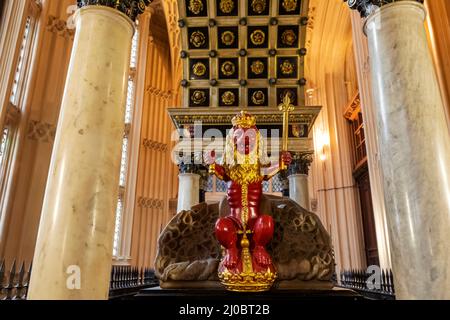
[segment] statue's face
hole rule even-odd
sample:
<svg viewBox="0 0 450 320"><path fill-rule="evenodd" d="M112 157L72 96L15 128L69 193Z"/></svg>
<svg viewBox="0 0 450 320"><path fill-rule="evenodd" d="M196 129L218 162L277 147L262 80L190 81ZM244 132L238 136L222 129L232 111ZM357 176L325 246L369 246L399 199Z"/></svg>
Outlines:
<svg viewBox="0 0 450 320"><path fill-rule="evenodd" d="M233 140L236 148L239 153L242 154L248 155L250 152L254 151L257 147L257 130L252 128L246 129L239 128L235 130L234 129Z"/></svg>

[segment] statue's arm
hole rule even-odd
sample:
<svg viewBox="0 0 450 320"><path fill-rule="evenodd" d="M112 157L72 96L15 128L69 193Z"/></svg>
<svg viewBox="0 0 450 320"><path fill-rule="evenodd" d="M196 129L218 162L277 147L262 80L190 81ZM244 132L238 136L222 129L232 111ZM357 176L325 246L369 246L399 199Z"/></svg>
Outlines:
<svg viewBox="0 0 450 320"><path fill-rule="evenodd" d="M222 166L216 163L214 163L210 165L209 169L209 173L214 175L220 179L221 180L225 181L229 181L230 179L228 175L226 173L224 166Z"/></svg>
<svg viewBox="0 0 450 320"><path fill-rule="evenodd" d="M276 161L278 162L272 163L274 164L262 168L263 172L264 180L267 181L271 179L275 176L281 171L281 167L280 162Z"/></svg>

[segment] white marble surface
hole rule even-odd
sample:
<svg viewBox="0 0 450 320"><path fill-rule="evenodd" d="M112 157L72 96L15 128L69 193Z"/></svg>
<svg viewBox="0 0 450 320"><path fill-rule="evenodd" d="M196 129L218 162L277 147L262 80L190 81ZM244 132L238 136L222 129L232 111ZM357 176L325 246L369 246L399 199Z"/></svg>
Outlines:
<svg viewBox="0 0 450 320"><path fill-rule="evenodd" d="M180 174L179 178L178 201L177 212L180 212L184 210L190 210L194 206L199 204L200 178L200 175L191 173L187 173L185 174Z"/></svg>
<svg viewBox="0 0 450 320"><path fill-rule="evenodd" d="M310 210L309 205L309 196L308 179L308 175L302 174L295 174L288 177L289 181L289 192L290 198L300 205L303 209Z"/></svg>
<svg viewBox="0 0 450 320"><path fill-rule="evenodd" d="M368 36L373 78L372 83L377 106L376 119L378 129L381 160L384 179L388 229L390 234L397 298L402 299L450 299L450 139L445 119L444 109L432 60L428 47L424 25L425 11L420 3L409 1L401 1L385 6L369 17L365 29Z"/></svg>
<svg viewBox="0 0 450 320"><path fill-rule="evenodd" d="M127 17L115 10L106 7L94 6L83 8L77 12L77 29L54 147L33 264L33 268L28 299L107 299L108 296L116 206L117 202L122 139L124 127L124 111L133 25ZM73 273L78 267L80 272L80 290L70 285L77 283Z"/></svg>

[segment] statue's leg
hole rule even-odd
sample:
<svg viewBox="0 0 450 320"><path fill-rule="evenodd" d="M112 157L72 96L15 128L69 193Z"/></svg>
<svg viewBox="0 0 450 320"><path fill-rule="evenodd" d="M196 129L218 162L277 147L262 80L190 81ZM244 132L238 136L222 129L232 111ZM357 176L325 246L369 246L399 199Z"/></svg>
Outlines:
<svg viewBox="0 0 450 320"><path fill-rule="evenodd" d="M237 247L237 243L238 239L237 234L237 230L238 228L235 221L230 217L225 217L227 218L222 218L217 221L215 229L216 237L221 245L226 249L226 254L223 261L224 266L231 269L236 267L238 263L239 255L239 251Z"/></svg>
<svg viewBox="0 0 450 320"><path fill-rule="evenodd" d="M266 215L262 215L256 219L253 230L253 241L254 247L253 252L253 256L256 260L257 263L261 266L269 266L272 264L272 260L270 256L266 251L265 246L269 243L273 236L274 230L274 226L273 217Z"/></svg>

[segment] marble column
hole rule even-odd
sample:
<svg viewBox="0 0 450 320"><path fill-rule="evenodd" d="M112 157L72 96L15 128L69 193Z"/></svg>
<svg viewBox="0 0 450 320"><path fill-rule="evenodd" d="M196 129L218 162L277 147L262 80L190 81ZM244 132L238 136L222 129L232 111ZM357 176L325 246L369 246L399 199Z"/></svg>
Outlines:
<svg viewBox="0 0 450 320"><path fill-rule="evenodd" d="M179 173L179 182L178 201L177 212L180 212L184 210L190 210L194 206L200 203L200 175L195 173Z"/></svg>
<svg viewBox="0 0 450 320"><path fill-rule="evenodd" d="M311 164L312 160L312 154L306 153L301 153L295 154L294 152L293 156L293 160L288 170L289 190L289 197L297 203L306 210L310 210L309 199L309 189L308 180L309 168Z"/></svg>
<svg viewBox="0 0 450 320"><path fill-rule="evenodd" d="M61 110L43 206L34 258L28 299L108 299L116 207L117 203L122 139L124 128L124 113L132 36L134 31L133 19L116 9L100 6L85 6L75 13L76 33Z"/></svg>
<svg viewBox="0 0 450 320"><path fill-rule="evenodd" d="M289 194L290 198L300 205L303 209L309 210L309 198L308 179L308 175L304 174L294 174L289 176Z"/></svg>
<svg viewBox="0 0 450 320"><path fill-rule="evenodd" d="M398 1L381 7L370 13L365 24L365 31L368 39L372 73L372 84L374 96L377 106L375 115L379 137L381 164L383 170L387 217L397 298L402 299L450 299L450 246L447 241L450 230L450 140L437 78L428 46L424 22L426 13L422 4L414 1Z"/></svg>

